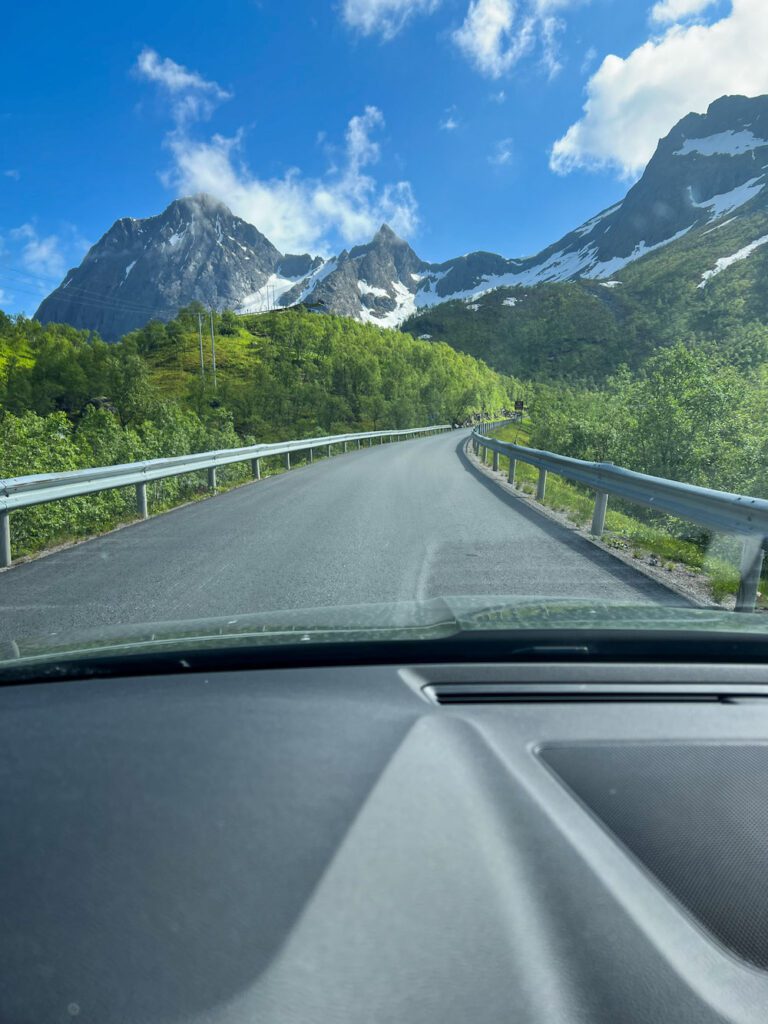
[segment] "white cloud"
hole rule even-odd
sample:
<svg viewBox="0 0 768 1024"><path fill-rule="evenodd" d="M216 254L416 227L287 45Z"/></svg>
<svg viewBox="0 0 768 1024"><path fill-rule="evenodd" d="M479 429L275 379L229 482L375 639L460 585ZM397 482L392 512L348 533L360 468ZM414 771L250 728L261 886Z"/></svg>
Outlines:
<svg viewBox="0 0 768 1024"><path fill-rule="evenodd" d="M445 110L445 116L439 123L439 129L446 131L454 131L459 128L460 124L457 114L457 109L455 105L452 105Z"/></svg>
<svg viewBox="0 0 768 1024"><path fill-rule="evenodd" d="M9 236L11 240L21 244L20 258L23 265L29 270L44 277L57 278L62 277L66 268L60 238L56 235L51 235L41 238L33 224L28 222L10 231Z"/></svg>
<svg viewBox="0 0 768 1024"><path fill-rule="evenodd" d="M18 181L20 178L20 173L18 169L8 169L3 171L3 175L14 180Z"/></svg>
<svg viewBox="0 0 768 1024"><path fill-rule="evenodd" d="M691 111L703 111L715 99L724 94L758 95L768 91L768 62L765 58L764 40L768 39L768 3L764 0L733 0L731 13L712 24L673 25L663 35L649 39L625 58L608 55L588 83L584 114L553 146L549 165L560 174L578 167L617 167L624 176L632 177L641 171L653 153L659 138L667 133L677 121Z"/></svg>
<svg viewBox="0 0 768 1024"><path fill-rule="evenodd" d="M654 5L651 11L651 19L658 23L666 24L679 21L683 19L700 13L714 4L718 0L659 0Z"/></svg>
<svg viewBox="0 0 768 1024"><path fill-rule="evenodd" d="M417 205L409 183L403 181L380 186L365 169L379 160L379 144L370 139L371 132L384 125L383 116L377 107L367 107L364 113L350 119L346 134L345 158L342 165L320 178L304 177L299 169L291 169L283 177L263 180L254 175L240 160L241 135L229 139L216 134L208 141L197 141L180 132L173 132L167 141L176 162L169 179L180 193L209 192L225 202L235 213L256 226L282 251L331 250L336 235L347 245L367 241L384 220L398 233L406 236L413 232L417 223Z"/></svg>
<svg viewBox="0 0 768 1024"><path fill-rule="evenodd" d="M152 48L144 48L139 55L134 69L138 76L157 85L173 97L173 110L175 119L180 123L211 115L216 102L231 98L231 94L213 81L208 81L196 72L192 71L168 58L161 58Z"/></svg>
<svg viewBox="0 0 768 1024"><path fill-rule="evenodd" d="M504 166L511 162L513 155L513 138L506 138L497 142L495 146L492 154L488 159L491 164L497 166Z"/></svg>
<svg viewBox="0 0 768 1024"><path fill-rule="evenodd" d="M346 127L344 155L338 167L335 162L322 177L307 177L297 168L288 169L280 178L260 179L242 159L243 130L228 138L216 133L207 141L191 137L189 121L196 108L186 100L199 98L201 90L215 99L229 98L229 94L179 65L159 58L152 50L152 74L144 75L172 94L171 107L176 127L166 135L166 144L173 157L173 167L162 176L164 183L181 194L207 192L226 203L234 213L256 226L283 252L309 250L331 252L339 240L347 245L367 241L384 220L399 234L409 235L417 228L417 205L409 182L401 181L380 185L367 170L380 160L380 144L371 136L384 126L383 113L373 105L350 119ZM198 117L208 113L208 109L197 108Z"/></svg>
<svg viewBox="0 0 768 1024"><path fill-rule="evenodd" d="M68 266L78 265L90 245L72 224L62 224L58 233L41 235L35 222L29 221L9 231L5 238L0 238L0 250L10 258L11 266L16 268L13 272L18 275L18 269L23 268L21 276L26 278L29 286L50 290L50 284L55 280L61 280Z"/></svg>
<svg viewBox="0 0 768 1024"><path fill-rule="evenodd" d="M556 13L589 0L471 0L463 23L453 34L454 41L464 54L479 71L493 78L499 78L506 74L524 57L539 46L542 62L552 78L561 68L558 56L560 35L565 25Z"/></svg>
<svg viewBox="0 0 768 1024"><path fill-rule="evenodd" d="M471 0L463 25L453 33L454 41L470 61L483 73L495 78L500 77L512 68L533 45L535 20L529 16L517 21L514 0Z"/></svg>
<svg viewBox="0 0 768 1024"><path fill-rule="evenodd" d="M506 99L506 91L502 89L490 94L490 101L500 104L504 103Z"/></svg>
<svg viewBox="0 0 768 1024"><path fill-rule="evenodd" d="M436 10L442 0L343 0L342 11L344 20L348 26L366 35L378 34L385 40L390 40L400 31L408 20L415 14L429 14Z"/></svg>
<svg viewBox="0 0 768 1024"><path fill-rule="evenodd" d="M561 69L558 54L560 33L564 26L557 12L590 0L470 0L462 25L452 33L454 41L468 59L484 74L497 78L510 71L519 60L539 43L543 62L551 77ZM385 41L393 39L413 16L433 14L444 0L342 0L342 16L347 25L365 35L379 34Z"/></svg>

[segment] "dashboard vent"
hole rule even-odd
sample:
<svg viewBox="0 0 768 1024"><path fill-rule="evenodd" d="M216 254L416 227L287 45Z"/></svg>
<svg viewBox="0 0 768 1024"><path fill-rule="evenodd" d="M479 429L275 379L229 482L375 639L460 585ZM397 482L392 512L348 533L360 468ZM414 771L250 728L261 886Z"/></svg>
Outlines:
<svg viewBox="0 0 768 1024"><path fill-rule="evenodd" d="M443 705L457 704L586 703L711 702L733 698L725 697L717 688L652 685L629 685L619 686L584 684L538 685L514 684L459 684L441 683L424 686L423 693L435 703Z"/></svg>

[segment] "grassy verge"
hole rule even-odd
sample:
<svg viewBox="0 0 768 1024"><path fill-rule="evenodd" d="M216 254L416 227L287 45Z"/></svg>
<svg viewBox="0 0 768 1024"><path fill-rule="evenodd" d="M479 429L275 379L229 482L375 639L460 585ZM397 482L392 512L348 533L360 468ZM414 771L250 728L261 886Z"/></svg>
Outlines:
<svg viewBox="0 0 768 1024"><path fill-rule="evenodd" d="M715 542L707 549L695 543L681 539L657 525L652 525L609 506L602 540L606 545L623 551L638 559L648 560L650 564L670 570L682 565L691 572L704 577L715 601L719 603L736 594L739 584L739 570L737 564L739 545L731 539L723 539ZM543 504L564 515L578 526L585 527L591 523L594 507L593 493L549 472ZM530 445L531 425L526 422L503 427L493 435L500 439L522 445ZM524 493L532 496L535 492L539 471L534 467L518 461L516 468L516 486ZM500 455L499 464L500 471L509 471L509 458ZM761 593L757 603L765 608L768 603Z"/></svg>

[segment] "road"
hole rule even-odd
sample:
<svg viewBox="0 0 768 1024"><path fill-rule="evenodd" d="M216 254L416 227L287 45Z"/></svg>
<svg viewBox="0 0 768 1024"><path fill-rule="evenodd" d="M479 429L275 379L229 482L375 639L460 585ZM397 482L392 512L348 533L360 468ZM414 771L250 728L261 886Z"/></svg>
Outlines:
<svg viewBox="0 0 768 1024"><path fill-rule="evenodd" d="M537 514L494 485L470 463L462 449L467 433L462 431L352 452L291 471L155 517L0 573L0 639L53 635L59 640L95 626L156 622L294 608L418 599L453 594L510 594L549 597L571 596L635 602L680 603L680 599L582 538Z"/></svg>

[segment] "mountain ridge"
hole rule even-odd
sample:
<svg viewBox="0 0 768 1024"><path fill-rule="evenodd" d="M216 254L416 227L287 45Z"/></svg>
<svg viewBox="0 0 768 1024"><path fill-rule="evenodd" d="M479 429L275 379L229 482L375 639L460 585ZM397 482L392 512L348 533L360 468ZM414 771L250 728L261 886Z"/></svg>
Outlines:
<svg viewBox="0 0 768 1024"><path fill-rule="evenodd" d="M624 197L533 256L515 259L479 250L438 264L423 261L409 244L383 223L371 241L327 258L281 253L257 228L233 214L222 202L204 194L174 200L161 214L140 221L120 218L43 302L35 315L44 322L58 320L97 330L110 341L154 317L169 319L179 307L196 300L214 308L250 312L302 303L316 309L394 328L438 305L459 300L472 304L494 289L593 279L614 288L623 269L680 241L690 234L764 208L768 199L768 97L723 96L711 103L705 114L689 113L660 141L643 174Z"/></svg>

